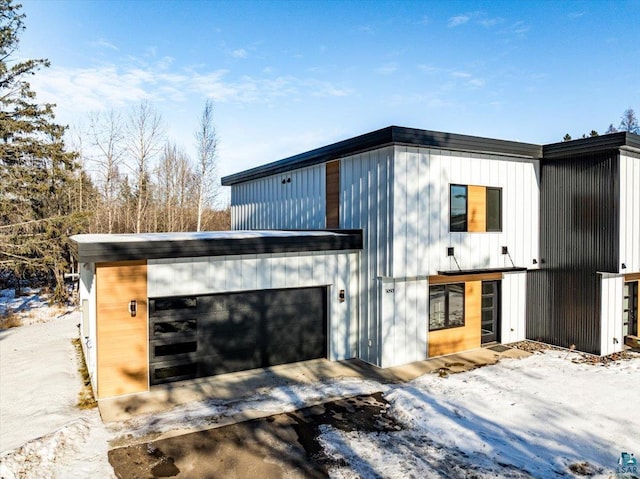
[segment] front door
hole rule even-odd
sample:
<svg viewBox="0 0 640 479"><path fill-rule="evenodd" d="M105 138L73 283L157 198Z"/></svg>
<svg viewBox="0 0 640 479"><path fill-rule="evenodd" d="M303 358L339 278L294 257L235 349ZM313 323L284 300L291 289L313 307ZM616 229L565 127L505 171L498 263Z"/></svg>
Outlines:
<svg viewBox="0 0 640 479"><path fill-rule="evenodd" d="M499 333L500 321L500 281L482 281L482 305L481 328L481 343L484 344L500 341Z"/></svg>
<svg viewBox="0 0 640 479"><path fill-rule="evenodd" d="M624 288L623 322L623 336L638 336L638 281L633 281L631 282L626 282Z"/></svg>

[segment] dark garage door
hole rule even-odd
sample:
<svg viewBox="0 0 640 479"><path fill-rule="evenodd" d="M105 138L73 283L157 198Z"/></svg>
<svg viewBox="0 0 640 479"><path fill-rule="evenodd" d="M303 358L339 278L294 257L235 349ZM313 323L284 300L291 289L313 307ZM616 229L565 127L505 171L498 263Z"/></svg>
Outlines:
<svg viewBox="0 0 640 479"><path fill-rule="evenodd" d="M326 288L308 288L250 291L200 296L149 299L150 349L150 376L152 385L187 379L327 357L327 339Z"/></svg>

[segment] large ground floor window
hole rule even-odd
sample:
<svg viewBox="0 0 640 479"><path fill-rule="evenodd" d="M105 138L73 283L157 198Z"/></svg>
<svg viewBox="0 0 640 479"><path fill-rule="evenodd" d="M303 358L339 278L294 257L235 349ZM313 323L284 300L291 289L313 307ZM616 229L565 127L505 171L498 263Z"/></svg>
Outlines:
<svg viewBox="0 0 640 479"><path fill-rule="evenodd" d="M431 331L459 327L465 326L465 287L464 283L434 285L429 287L429 330Z"/></svg>

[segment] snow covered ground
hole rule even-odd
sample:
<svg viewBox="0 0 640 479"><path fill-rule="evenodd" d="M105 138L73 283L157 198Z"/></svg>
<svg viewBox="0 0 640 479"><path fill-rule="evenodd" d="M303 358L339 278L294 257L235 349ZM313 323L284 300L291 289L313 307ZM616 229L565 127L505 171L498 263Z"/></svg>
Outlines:
<svg viewBox="0 0 640 479"><path fill-rule="evenodd" d="M111 478L114 474L107 460L108 443L127 433L141 437L177 429L205 427L244 410L257 410L275 414L290 411L328 395L345 397L382 391L391 405L389 411L405 428L391 433L344 432L324 425L320 439L327 454L338 460L330 475L337 478L376 477L496 477L539 478L572 477L572 470L583 474L575 477L621 478L633 476L615 475L621 452L633 453L640 458L640 357L603 366L574 363L577 353L547 351L519 360L503 359L499 364L445 377L426 375L404 385L387 385L351 378L310 385L289 386L259 391L251 399L229 403L208 401L190 404L164 413L138 417L128 422L107 427L101 423L97 409L82 411L74 407L81 384L71 339L77 335L78 313L52 310L41 299L26 326L0 331L0 477L7 479L30 477L77 479L89 477ZM0 303L30 302L36 304L36 298L18 299L2 292Z"/></svg>

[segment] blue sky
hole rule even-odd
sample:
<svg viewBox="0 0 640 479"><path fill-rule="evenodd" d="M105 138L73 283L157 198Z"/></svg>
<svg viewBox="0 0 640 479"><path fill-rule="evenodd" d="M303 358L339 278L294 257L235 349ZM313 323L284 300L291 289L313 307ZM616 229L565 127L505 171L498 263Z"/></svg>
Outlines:
<svg viewBox="0 0 640 479"><path fill-rule="evenodd" d="M114 109L124 111L147 98L163 116L168 137L193 154L193 134L206 99L214 100L216 126L219 138L219 170L225 175L387 126L395 125L537 143L559 142L567 132L576 137L595 129L603 134L610 123L618 124L623 111L630 106L640 112L640 1L470 1L274 1L102 1L22 0L27 29L22 37L19 55L24 58L49 58L52 66L31 79L40 100L56 102L59 122L81 126L90 111Z"/></svg>

